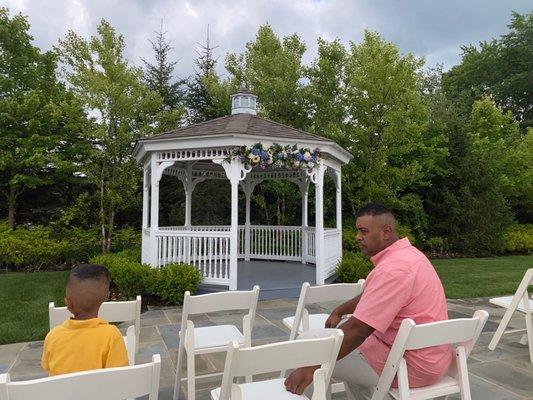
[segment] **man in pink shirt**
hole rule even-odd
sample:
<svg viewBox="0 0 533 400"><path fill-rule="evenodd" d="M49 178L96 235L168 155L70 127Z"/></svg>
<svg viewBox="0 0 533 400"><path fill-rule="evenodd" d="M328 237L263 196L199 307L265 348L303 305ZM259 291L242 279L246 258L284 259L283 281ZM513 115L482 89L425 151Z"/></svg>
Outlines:
<svg viewBox="0 0 533 400"><path fill-rule="evenodd" d="M401 323L406 318L411 318L418 324L440 321L448 318L446 301L443 288L439 278L427 257L412 245L407 238L399 239L396 229L396 220L391 210L381 204L370 204L360 209L356 222L358 243L362 252L369 257L374 266L366 280L363 293L333 310L326 323L326 328L338 327L344 331L344 338L333 374L335 378L344 381L349 399L356 399L371 391L377 383ZM451 364L453 355L451 346L446 345L405 352L410 387L421 387L435 383L445 375ZM317 367L308 367L294 370L285 381L286 390L300 395L312 381L313 374ZM306 331L300 338L328 335L327 329L316 331ZM351 313L353 315L339 326L343 316Z"/></svg>

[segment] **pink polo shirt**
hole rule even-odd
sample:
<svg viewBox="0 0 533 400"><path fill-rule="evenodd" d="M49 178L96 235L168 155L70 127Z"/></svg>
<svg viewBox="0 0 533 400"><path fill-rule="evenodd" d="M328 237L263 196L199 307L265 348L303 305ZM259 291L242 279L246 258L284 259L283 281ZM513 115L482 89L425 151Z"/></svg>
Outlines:
<svg viewBox="0 0 533 400"><path fill-rule="evenodd" d="M355 318L376 329L359 348L361 354L377 373L381 374L393 343L403 319L410 318L417 324L421 324L448 319L447 306L444 291L440 280L434 268L426 256L412 245L406 237L397 241L371 258L375 267L367 277L363 294L353 314ZM406 361L410 386L415 387L427 386L436 382L449 370L453 355L451 346L444 345L416 350L406 351L404 357Z"/></svg>

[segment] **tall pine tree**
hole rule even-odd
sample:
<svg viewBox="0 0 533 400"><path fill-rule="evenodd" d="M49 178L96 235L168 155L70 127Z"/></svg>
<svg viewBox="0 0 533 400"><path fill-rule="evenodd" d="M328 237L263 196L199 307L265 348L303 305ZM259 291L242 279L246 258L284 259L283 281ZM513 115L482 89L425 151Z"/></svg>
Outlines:
<svg viewBox="0 0 533 400"><path fill-rule="evenodd" d="M187 119L189 123L197 123L229 114L230 109L229 90L229 84L220 80L215 70L217 59L213 57L213 50L219 46L211 47L209 35L209 27L208 25L206 45L198 43L199 50L197 50L198 58L194 61L195 67L195 75L189 79L187 86L187 94L185 99L188 115Z"/></svg>
<svg viewBox="0 0 533 400"><path fill-rule="evenodd" d="M163 30L163 26L161 22L160 30L155 32L155 41L150 40L154 53L155 63L151 63L142 57L142 60L145 66L144 71L144 80L147 86L153 91L157 92L162 97L162 103L159 118L159 130L162 131L178 127L181 123L184 113L183 101L185 93L183 87L185 80L174 78L174 68L178 61L170 61L170 54L172 47L169 41L167 41L165 36L167 32Z"/></svg>

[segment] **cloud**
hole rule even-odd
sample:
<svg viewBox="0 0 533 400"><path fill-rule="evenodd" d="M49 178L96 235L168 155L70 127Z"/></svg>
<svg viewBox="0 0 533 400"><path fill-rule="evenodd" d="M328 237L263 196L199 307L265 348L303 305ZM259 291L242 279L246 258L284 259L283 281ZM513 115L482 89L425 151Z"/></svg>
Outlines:
<svg viewBox="0 0 533 400"><path fill-rule="evenodd" d="M387 40L396 44L402 53L410 52L425 57L429 67L441 62L446 69L460 62L461 45L487 40L505 33L513 10L522 13L531 11L531 2L527 0L458 0L438 1L416 0L365 0L295 1L273 0L269 1L149 0L65 0L61 1L21 0L6 0L6 6L13 12L21 12L28 17L36 44L44 50L50 49L70 28L86 38L93 34L99 21L103 18L109 21L126 39L126 56L131 63L141 65L141 57L151 59L153 55L149 41L162 24L173 47L173 57L180 60L176 67L176 75L186 77L194 73L193 61L196 57L197 42L205 43L207 28L209 24L211 45L216 46L215 55L219 57L218 71L224 73L225 55L230 52L242 52L247 42L253 39L260 25L268 22L280 37L297 32L308 46L303 60L309 64L316 56L316 40L319 36L330 40L338 38L347 45L351 41L360 42L364 29L376 30Z"/></svg>

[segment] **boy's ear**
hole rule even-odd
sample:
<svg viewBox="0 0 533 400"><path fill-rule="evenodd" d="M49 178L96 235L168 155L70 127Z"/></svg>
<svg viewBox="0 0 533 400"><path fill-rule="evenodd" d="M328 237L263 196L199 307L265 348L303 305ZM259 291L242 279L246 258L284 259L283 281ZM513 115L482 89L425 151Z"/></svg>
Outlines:
<svg viewBox="0 0 533 400"><path fill-rule="evenodd" d="M70 298L69 297L65 297L65 299L64 300L67 308L73 315L74 313L74 305Z"/></svg>

